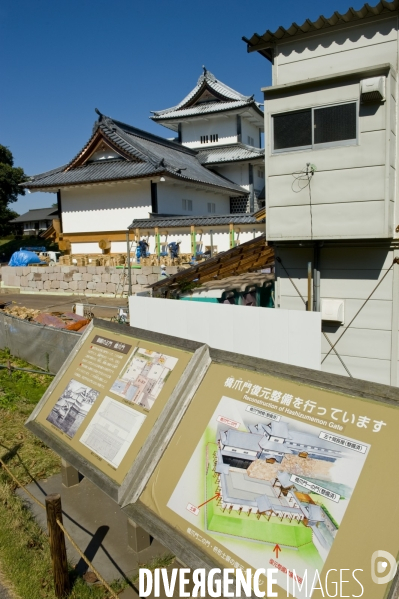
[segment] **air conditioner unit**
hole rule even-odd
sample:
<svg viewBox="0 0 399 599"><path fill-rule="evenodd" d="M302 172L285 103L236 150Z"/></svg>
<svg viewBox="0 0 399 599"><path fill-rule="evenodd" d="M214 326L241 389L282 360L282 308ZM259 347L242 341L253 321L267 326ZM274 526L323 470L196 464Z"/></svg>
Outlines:
<svg viewBox="0 0 399 599"><path fill-rule="evenodd" d="M360 94L361 102L363 103L380 102L385 101L385 82L386 78L383 76L361 80L360 85Z"/></svg>
<svg viewBox="0 0 399 599"><path fill-rule="evenodd" d="M321 311L322 321L327 321L342 324L344 324L344 300L339 299L335 299L321 298Z"/></svg>

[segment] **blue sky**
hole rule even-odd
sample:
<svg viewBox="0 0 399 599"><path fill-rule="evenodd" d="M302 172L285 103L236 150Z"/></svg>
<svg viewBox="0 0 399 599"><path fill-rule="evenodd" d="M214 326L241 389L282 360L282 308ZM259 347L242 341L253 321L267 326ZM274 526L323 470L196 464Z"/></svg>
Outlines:
<svg viewBox="0 0 399 599"><path fill-rule="evenodd" d="M334 11L347 12L349 0L272 2L268 0L154 0L150 1L124 0L50 0L2 0L0 7L0 47L3 58L0 103L0 143L9 147L13 153L16 166L22 166L27 174L39 173L66 163L80 150L89 138L96 116L93 108L98 107L102 113L166 137L170 136L168 130L149 121L150 110L160 110L174 105L195 86L203 64L221 80L244 94L255 94L257 101L263 101L260 87L271 84L271 67L268 61L256 53L248 54L242 36L251 37L254 32L262 33L267 29L274 31L281 25L288 27L294 21L301 25L307 17L314 21L320 14L329 17ZM49 206L56 199L53 194L36 193L26 195L10 207L21 213L31 208ZM358 10L362 3L353 6Z"/></svg>

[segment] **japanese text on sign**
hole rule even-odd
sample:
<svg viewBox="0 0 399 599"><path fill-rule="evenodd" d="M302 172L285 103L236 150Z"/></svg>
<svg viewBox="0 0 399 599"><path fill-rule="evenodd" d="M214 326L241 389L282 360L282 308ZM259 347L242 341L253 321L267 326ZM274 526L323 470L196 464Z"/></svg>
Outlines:
<svg viewBox="0 0 399 599"><path fill-rule="evenodd" d="M318 404L318 402L311 400L306 400L284 392L254 384L250 381L246 381L229 376L225 381L224 386L230 389L239 391L245 394L244 399L267 406L261 398L286 407L285 412L291 415L295 415L301 418L326 426L328 420L322 420L318 417L328 417L333 421L337 423L336 428L343 430L339 423L348 423L355 424L359 428L365 428L372 427L372 432L377 433L381 431L382 427L386 426L385 422L378 420L373 420L366 416L358 416L337 408L327 408ZM296 412L287 407L295 408Z"/></svg>
<svg viewBox="0 0 399 599"><path fill-rule="evenodd" d="M367 447L364 445L358 443L358 442L347 439L331 434L324 432L319 433L319 438L336 444L349 449L365 454L367 451Z"/></svg>
<svg viewBox="0 0 399 599"><path fill-rule="evenodd" d="M123 342L113 340L102 336L96 335L92 341L95 344L120 353L127 354L132 346Z"/></svg>
<svg viewBox="0 0 399 599"><path fill-rule="evenodd" d="M301 486L312 492L325 497L337 503L338 503L340 499L340 495L321 486L296 475L291 475L290 481L296 483Z"/></svg>

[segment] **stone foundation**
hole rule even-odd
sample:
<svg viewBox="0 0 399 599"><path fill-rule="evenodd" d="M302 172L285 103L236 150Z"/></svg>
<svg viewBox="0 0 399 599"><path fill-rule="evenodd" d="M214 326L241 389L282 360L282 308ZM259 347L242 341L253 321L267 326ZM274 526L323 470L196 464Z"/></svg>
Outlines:
<svg viewBox="0 0 399 599"><path fill-rule="evenodd" d="M128 270L107 266L67 266L57 265L55 266L1 267L2 288L19 288L21 292L40 293L38 292L96 295L128 295ZM161 270L160 266L143 266L141 269L131 269L132 287L132 292L136 293L146 290L149 285L158 281ZM176 274L179 269L175 266L166 267L167 274Z"/></svg>

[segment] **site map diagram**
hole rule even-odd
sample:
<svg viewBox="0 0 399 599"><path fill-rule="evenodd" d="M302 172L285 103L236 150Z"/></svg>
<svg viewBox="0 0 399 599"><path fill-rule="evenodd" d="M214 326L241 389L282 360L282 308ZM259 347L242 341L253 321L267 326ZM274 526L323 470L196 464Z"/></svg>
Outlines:
<svg viewBox="0 0 399 599"><path fill-rule="evenodd" d="M150 410L161 391L167 379L179 360L170 356L140 347L137 347L134 351L129 360L120 373L118 378L113 384L110 391L128 401L141 406L146 410Z"/></svg>
<svg viewBox="0 0 399 599"><path fill-rule="evenodd" d="M287 573L294 570L300 578L306 571L312 581L316 568L320 574L336 536L369 451L369 445L304 422L224 396L220 401L167 504L169 508L214 541L213 550L221 555L231 552L255 569L271 567L278 568L277 580L282 589L287 589ZM277 544L280 548L278 558L273 550Z"/></svg>
<svg viewBox="0 0 399 599"><path fill-rule="evenodd" d="M118 467L125 456L131 444L145 420L146 416L111 398L106 396L100 406L93 418L80 438L80 442L116 468Z"/></svg>

